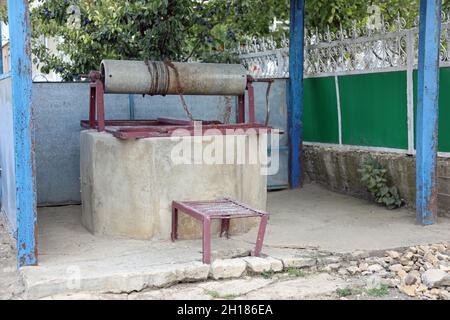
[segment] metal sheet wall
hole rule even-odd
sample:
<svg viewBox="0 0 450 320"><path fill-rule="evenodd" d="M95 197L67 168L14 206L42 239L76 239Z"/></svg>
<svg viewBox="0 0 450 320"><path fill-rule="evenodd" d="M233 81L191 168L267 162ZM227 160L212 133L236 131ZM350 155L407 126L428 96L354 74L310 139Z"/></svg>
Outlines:
<svg viewBox="0 0 450 320"><path fill-rule="evenodd" d="M0 80L0 166L2 171L0 178L0 197L1 209L8 221L9 226L13 232L16 230L16 196L14 158L14 146L13 123L13 119L11 93L11 78L8 77Z"/></svg>

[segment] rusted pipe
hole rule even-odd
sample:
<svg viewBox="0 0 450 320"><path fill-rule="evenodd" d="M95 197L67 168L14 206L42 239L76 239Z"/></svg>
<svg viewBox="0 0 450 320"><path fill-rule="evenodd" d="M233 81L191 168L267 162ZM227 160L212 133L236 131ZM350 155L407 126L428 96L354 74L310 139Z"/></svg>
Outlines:
<svg viewBox="0 0 450 320"><path fill-rule="evenodd" d="M247 83L247 76L246 69L240 64L187 63L170 63L158 61L149 61L103 60L101 64L101 71L105 89L105 93L126 93L160 95L175 95L181 93L187 95L244 95Z"/></svg>

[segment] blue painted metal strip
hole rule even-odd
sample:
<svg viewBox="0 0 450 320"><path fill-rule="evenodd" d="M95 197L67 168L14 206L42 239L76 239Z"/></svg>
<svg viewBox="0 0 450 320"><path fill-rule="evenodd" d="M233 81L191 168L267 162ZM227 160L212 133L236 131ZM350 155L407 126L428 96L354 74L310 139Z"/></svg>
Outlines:
<svg viewBox="0 0 450 320"><path fill-rule="evenodd" d="M10 37L11 61L12 91L13 117L16 191L16 198L18 267L37 264L37 252L36 236L37 229L36 216L35 162L34 157L34 143L32 116L32 103L31 99L32 87L32 73L29 8L28 0L19 1L15 0L8 0L8 10Z"/></svg>
<svg viewBox="0 0 450 320"><path fill-rule="evenodd" d="M300 160L301 156L302 134L303 95L303 74L304 52L304 0L290 0L290 32L289 67L290 77L288 85L289 98L288 99L288 128L290 144L290 187L295 188L299 187L301 183L301 171Z"/></svg>
<svg viewBox="0 0 450 320"><path fill-rule="evenodd" d="M133 94L129 94L129 118L130 120L134 120L135 118L135 107L134 96Z"/></svg>
<svg viewBox="0 0 450 320"><path fill-rule="evenodd" d="M439 56L440 40L441 18L441 0L421 0L420 7L419 46L418 85L418 100L416 134L417 145L416 166L416 200L417 222L423 225L433 224L437 218L437 156L438 134L438 106L439 84Z"/></svg>
<svg viewBox="0 0 450 320"><path fill-rule="evenodd" d="M2 22L0 19L0 75L4 74L3 73L3 51L2 32Z"/></svg>

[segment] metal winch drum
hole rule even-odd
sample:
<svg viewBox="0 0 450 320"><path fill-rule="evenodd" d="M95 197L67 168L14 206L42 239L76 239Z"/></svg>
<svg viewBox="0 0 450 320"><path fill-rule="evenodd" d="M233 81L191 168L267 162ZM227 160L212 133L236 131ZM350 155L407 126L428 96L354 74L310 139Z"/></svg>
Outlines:
<svg viewBox="0 0 450 320"><path fill-rule="evenodd" d="M157 95L175 95L181 92L185 95L232 95L236 96L244 94L247 84L247 75L246 70L242 65L236 64L192 63L173 63L158 61L133 61L111 60L103 60L101 64L101 73L104 83L104 93L127 93Z"/></svg>
<svg viewBox="0 0 450 320"><path fill-rule="evenodd" d="M129 139L168 136L178 128L182 127L193 132L194 119L186 120L160 118L153 120L105 120L104 94L180 95L184 107L189 116L190 115L182 95L207 95L238 96L237 124L223 124L218 121L202 121L204 131L212 128L220 130L243 128L258 128L270 130L266 124L257 124L255 120L254 93L253 82L269 82L267 94L273 79L256 80L247 75L246 69L241 64L191 63L182 63L167 61L139 61L117 60L103 60L100 67L100 71L91 71L89 75L90 81L90 93L89 120L81 120L81 125L86 128L90 128L108 132L121 139ZM246 91L248 96L248 111L245 110L245 95ZM249 119L247 124L245 120L247 114Z"/></svg>

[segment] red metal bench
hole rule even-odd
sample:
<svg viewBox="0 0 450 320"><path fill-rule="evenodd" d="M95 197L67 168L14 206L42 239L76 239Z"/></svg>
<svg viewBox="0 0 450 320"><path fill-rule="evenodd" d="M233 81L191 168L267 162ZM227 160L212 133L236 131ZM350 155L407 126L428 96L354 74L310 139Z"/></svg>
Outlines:
<svg viewBox="0 0 450 320"><path fill-rule="evenodd" d="M221 219L221 230L220 237L225 232L228 239L229 235L230 218L237 218L260 217L261 219L254 253L253 256L259 256L261 251L269 214L265 212L251 208L248 206L235 200L224 198L224 199L208 201L172 201L172 230L171 237L173 242L177 239L178 217L178 210L183 212L202 222L203 228L203 263L207 264L211 264L211 219Z"/></svg>

